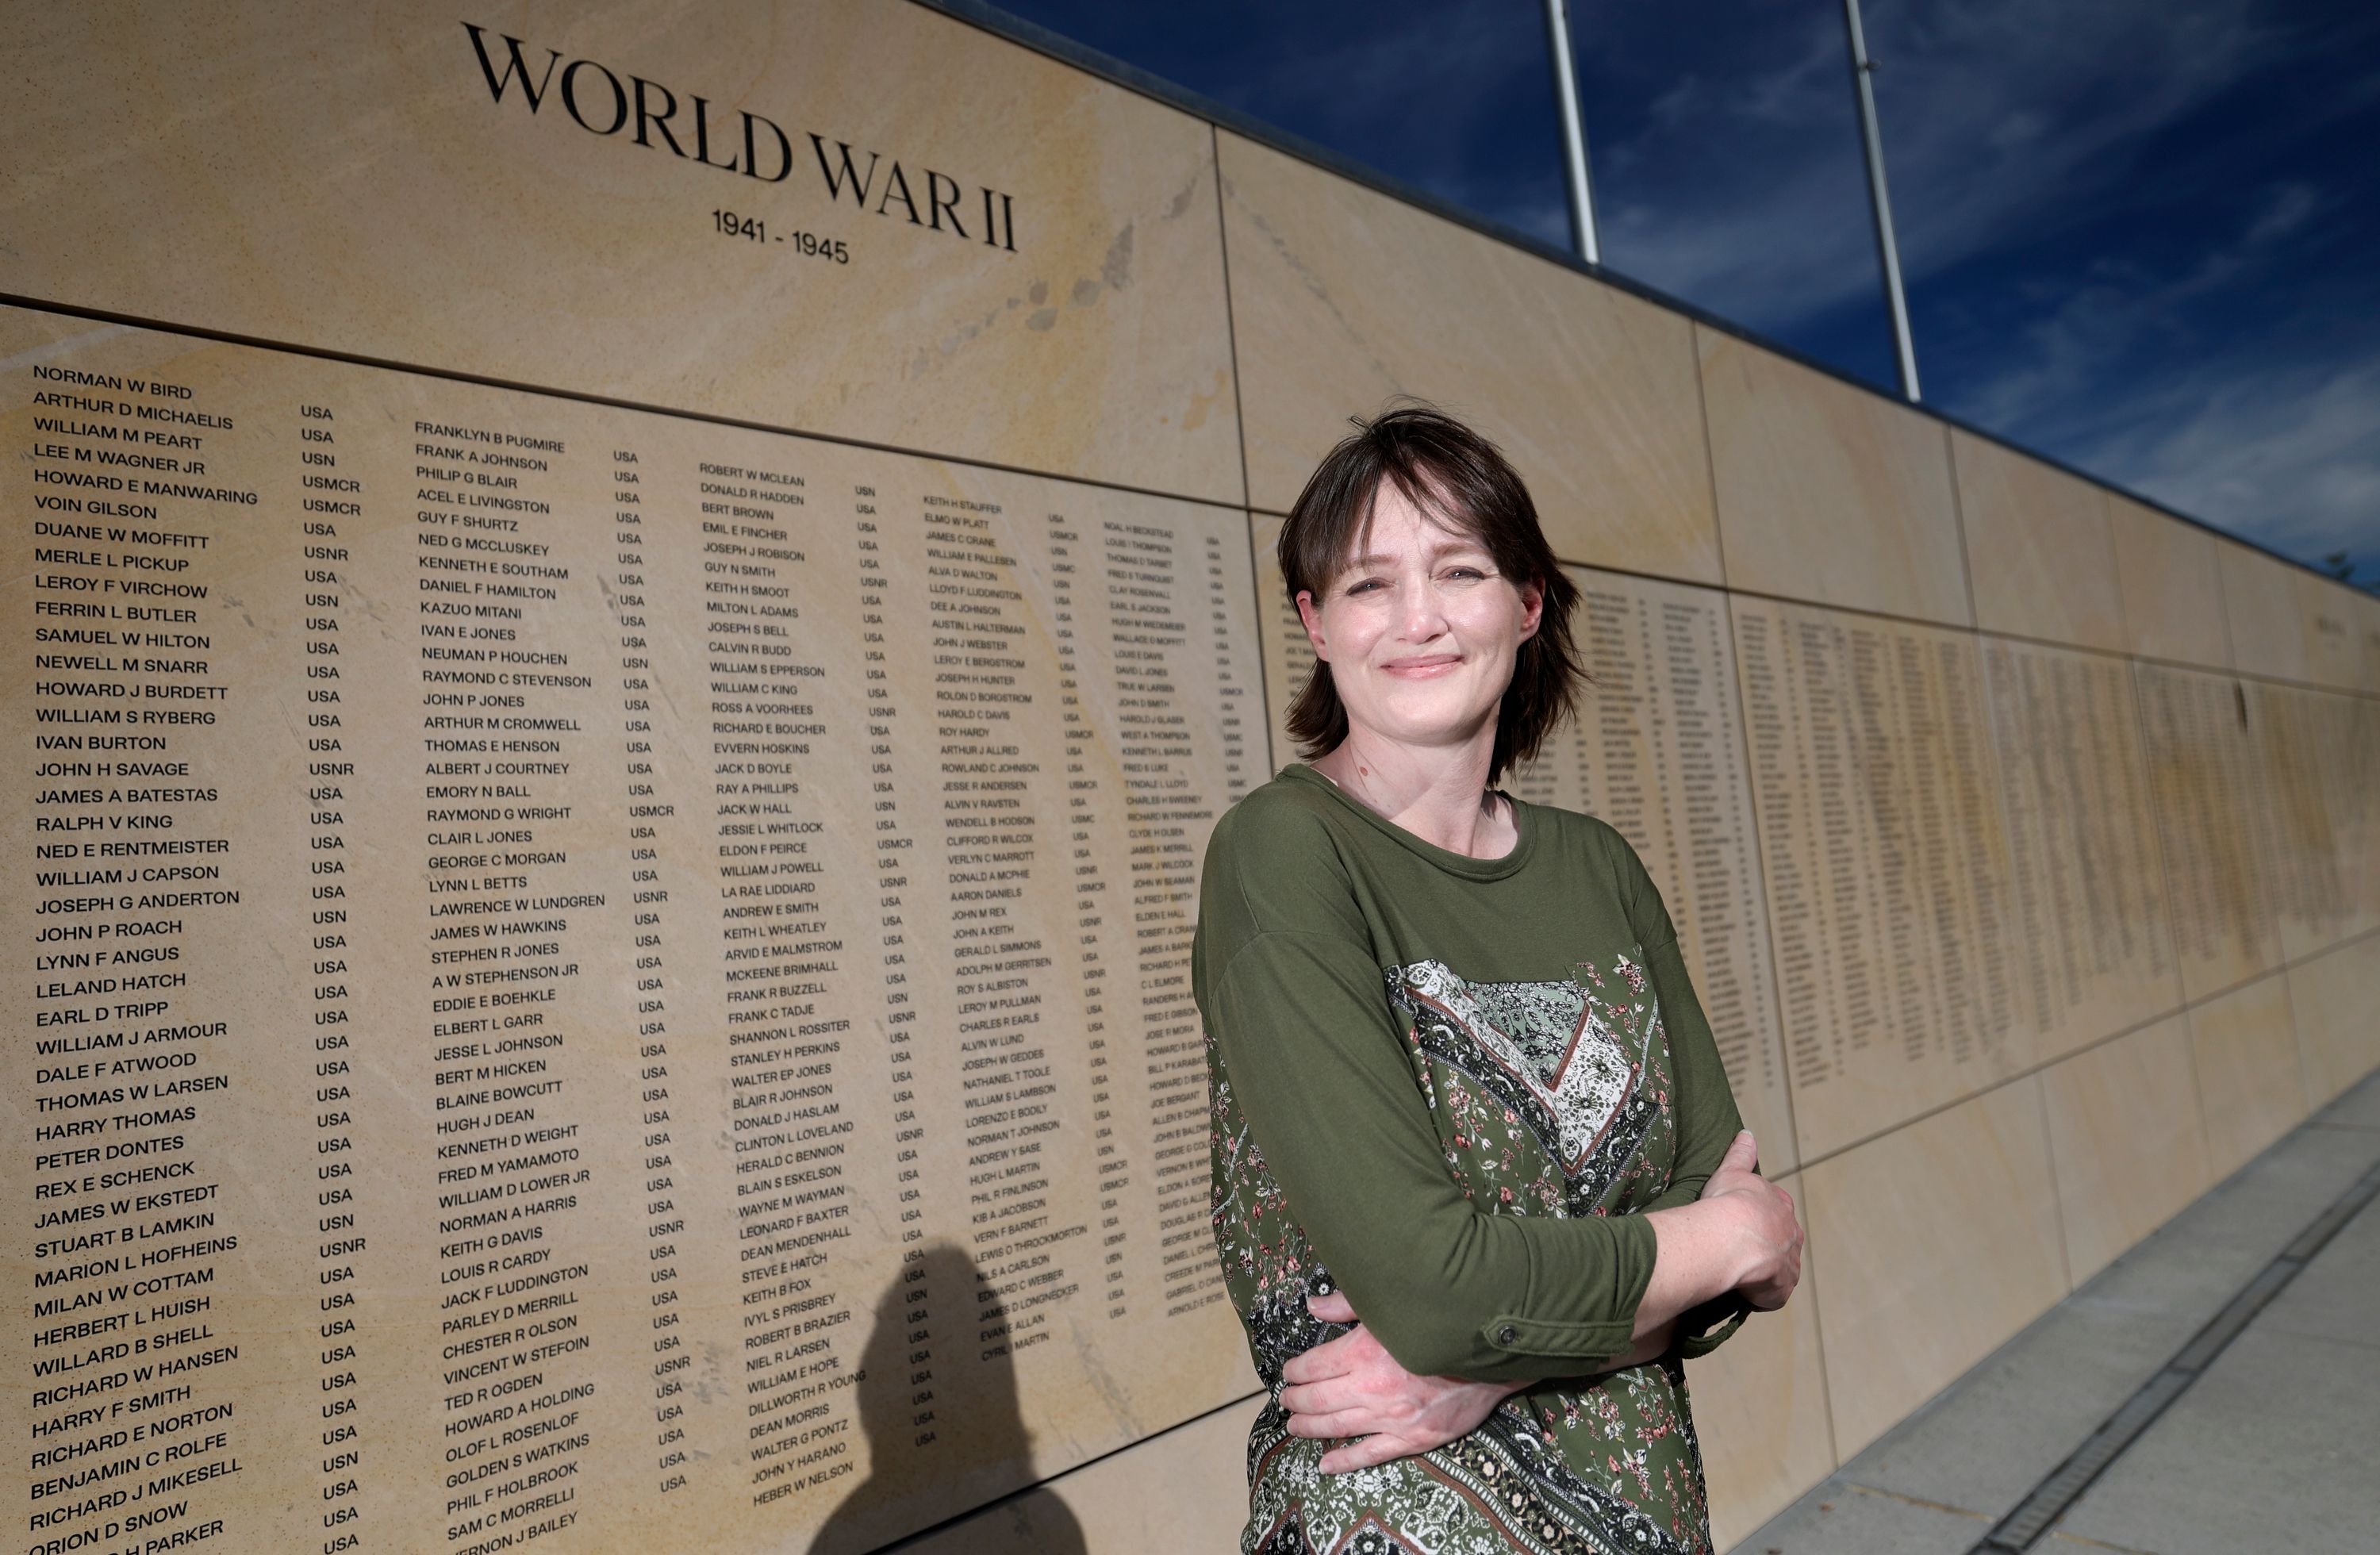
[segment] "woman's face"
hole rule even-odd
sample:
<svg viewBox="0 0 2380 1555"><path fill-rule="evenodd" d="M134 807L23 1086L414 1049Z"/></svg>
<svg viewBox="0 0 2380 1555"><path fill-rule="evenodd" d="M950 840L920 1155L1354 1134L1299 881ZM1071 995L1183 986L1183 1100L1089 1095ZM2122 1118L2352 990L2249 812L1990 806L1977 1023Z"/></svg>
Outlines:
<svg viewBox="0 0 2380 1555"><path fill-rule="evenodd" d="M1329 665L1352 726L1404 744L1431 747L1460 744L1493 716L1512 675L1518 646L1536 630L1542 601L1539 589L1519 588L1500 575L1484 547L1422 513L1390 480L1381 482L1364 554L1350 558L1321 597L1301 590L1296 602L1314 650Z"/></svg>

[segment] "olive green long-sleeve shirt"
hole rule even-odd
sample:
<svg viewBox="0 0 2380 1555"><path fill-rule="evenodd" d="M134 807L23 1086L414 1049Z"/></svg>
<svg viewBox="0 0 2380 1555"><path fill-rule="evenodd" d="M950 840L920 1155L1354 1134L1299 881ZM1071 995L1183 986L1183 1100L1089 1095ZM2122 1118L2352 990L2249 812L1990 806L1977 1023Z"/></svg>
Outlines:
<svg viewBox="0 0 2380 1555"><path fill-rule="evenodd" d="M1277 1401L1256 1424L1248 1550L1273 1550L1293 1525L1318 1549L1388 1502L1449 1549L1699 1549L1708 1543L1700 1465L1679 1360L1712 1349L1741 1322L1745 1304L1730 1297L1688 1313L1670 1355L1658 1363L1584 1377L1627 1348L1656 1253L1646 1210L1694 1201L1742 1125L1662 901L1631 846L1608 824L1571 811L1518 802L1519 842L1504 858L1476 859L1434 846L1375 813L1307 766L1293 764L1226 813L1208 843L1193 966L1213 1082L1215 1231L1223 1269L1261 1377L1278 1393L1284 1361L1341 1330L1308 1317L1305 1296L1340 1289L1390 1355L1411 1372L1534 1383L1460 1443L1375 1470L1366 1493L1314 1468L1326 1445L1286 1436Z"/></svg>

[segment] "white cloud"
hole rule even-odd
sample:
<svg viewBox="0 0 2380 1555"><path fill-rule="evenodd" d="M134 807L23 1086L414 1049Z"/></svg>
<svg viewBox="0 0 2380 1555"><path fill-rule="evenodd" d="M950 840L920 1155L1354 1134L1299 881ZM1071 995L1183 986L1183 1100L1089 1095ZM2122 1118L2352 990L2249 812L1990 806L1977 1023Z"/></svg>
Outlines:
<svg viewBox="0 0 2380 1555"><path fill-rule="evenodd" d="M2136 399L2119 423L2107 428L2064 456L2167 504L2302 560L2342 551L2372 560L2374 515L2380 512L2380 366L2268 365L2219 360Z"/></svg>
<svg viewBox="0 0 2380 1555"><path fill-rule="evenodd" d="M1992 6L1927 3L1871 6L1867 17L1885 154L1904 273L1912 283L1996 248L2038 242L2119 202L2165 194L2131 185L2131 150L2272 61L2290 42L2259 20L2257 0L2003 0ZM1756 52L1777 62L1734 81L1688 74L1662 92L1642 122L1597 144L1592 153L1641 196L1612 212L1609 250L1621 267L1679 295L1726 310L1757 327L1780 329L1873 292L1877 283L1840 12L1829 4L1767 13ZM1733 148L1738 163L1723 188L1697 187L1674 170L1710 164L1713 144Z"/></svg>

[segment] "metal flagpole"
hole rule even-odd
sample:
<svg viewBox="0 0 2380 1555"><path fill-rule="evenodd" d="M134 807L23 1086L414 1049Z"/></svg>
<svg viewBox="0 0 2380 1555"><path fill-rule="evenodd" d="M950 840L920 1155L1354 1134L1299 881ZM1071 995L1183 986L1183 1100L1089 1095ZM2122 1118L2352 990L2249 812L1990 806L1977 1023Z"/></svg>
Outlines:
<svg viewBox="0 0 2380 1555"><path fill-rule="evenodd" d="M1590 263L1599 264L1599 250L1594 214L1584 130L1573 65L1566 0L1544 0L1563 139L1563 149L1573 243L1581 257Z"/></svg>
<svg viewBox="0 0 2380 1555"><path fill-rule="evenodd" d="M1893 325L1901 388L1907 401L1920 400L1919 381L1889 204L1871 75L1876 67L1866 52L1858 0L1843 0L1876 230L1888 303Z"/></svg>

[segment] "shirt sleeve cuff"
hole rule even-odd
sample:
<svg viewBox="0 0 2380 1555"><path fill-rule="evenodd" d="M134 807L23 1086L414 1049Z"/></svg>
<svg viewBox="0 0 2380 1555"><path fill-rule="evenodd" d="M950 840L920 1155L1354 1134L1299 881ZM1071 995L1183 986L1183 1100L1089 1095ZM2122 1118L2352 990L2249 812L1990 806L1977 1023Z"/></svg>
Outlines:
<svg viewBox="0 0 2380 1555"><path fill-rule="evenodd" d="M1739 1330L1753 1308L1740 1291L1732 1291L1689 1309L1678 1318L1672 1350L1682 1360L1697 1359L1711 1353Z"/></svg>

